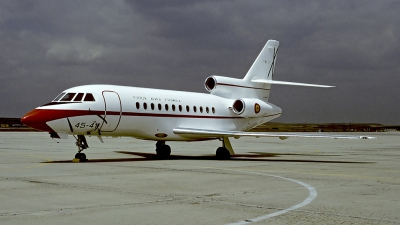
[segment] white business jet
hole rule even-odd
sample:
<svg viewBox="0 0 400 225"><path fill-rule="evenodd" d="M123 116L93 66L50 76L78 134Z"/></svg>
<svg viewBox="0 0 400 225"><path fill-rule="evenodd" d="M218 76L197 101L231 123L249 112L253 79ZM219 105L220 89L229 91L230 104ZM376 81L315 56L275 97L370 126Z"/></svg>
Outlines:
<svg viewBox="0 0 400 225"><path fill-rule="evenodd" d="M280 108L268 102L270 89L272 84L330 88L332 86L276 81L272 79L278 50L279 42L275 40L269 40L264 47L243 79L239 79L213 75L208 77L205 81L205 87L209 94L122 86L110 85L87 85L75 87L65 90L51 102L34 109L22 117L21 121L25 124L36 129L49 132L52 138L65 138L69 135L75 136L78 153L74 156L81 161L86 161L86 156L82 151L88 147L85 135L96 135L103 143L102 136L112 136L117 137L124 136L156 141L156 153L159 158L169 158L172 149L167 145L165 141L198 141L218 139L222 141L222 147L217 148L216 155L217 159L229 159L234 152L228 137L238 138L242 136L263 137L277 137L284 139L291 137L327 138L368 139L372 137L289 133L273 133L245 132L250 129L280 116L282 112Z"/></svg>

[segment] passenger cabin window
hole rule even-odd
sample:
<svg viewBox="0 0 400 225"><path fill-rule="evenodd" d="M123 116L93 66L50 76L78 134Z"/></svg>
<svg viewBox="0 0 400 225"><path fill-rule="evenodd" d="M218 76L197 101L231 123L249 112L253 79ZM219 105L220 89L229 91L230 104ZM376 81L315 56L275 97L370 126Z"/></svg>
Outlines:
<svg viewBox="0 0 400 225"><path fill-rule="evenodd" d="M183 106L179 105L179 111L182 112L182 107Z"/></svg>
<svg viewBox="0 0 400 225"><path fill-rule="evenodd" d="M146 111L147 109L147 103L143 103L143 107Z"/></svg>
<svg viewBox="0 0 400 225"><path fill-rule="evenodd" d="M136 108L139 109L140 109L140 103L138 102L136 102Z"/></svg>
<svg viewBox="0 0 400 225"><path fill-rule="evenodd" d="M155 104L151 103L151 109L154 110L154 105Z"/></svg>
<svg viewBox="0 0 400 225"><path fill-rule="evenodd" d="M190 110L190 108L187 104L186 109L186 111L189 112Z"/></svg>
<svg viewBox="0 0 400 225"><path fill-rule="evenodd" d="M61 98L67 93L63 92L57 96L53 101L57 101L61 99Z"/></svg>
<svg viewBox="0 0 400 225"><path fill-rule="evenodd" d="M74 99L73 101L81 101L83 97L84 93L78 93Z"/></svg>
<svg viewBox="0 0 400 225"><path fill-rule="evenodd" d="M210 108L206 107L206 113L209 113L209 109Z"/></svg>
<svg viewBox="0 0 400 225"><path fill-rule="evenodd" d="M158 109L161 110L162 110L162 105L160 104L158 104Z"/></svg>
<svg viewBox="0 0 400 225"><path fill-rule="evenodd" d="M203 108L204 107L200 106L200 113L203 113Z"/></svg>
<svg viewBox="0 0 400 225"><path fill-rule="evenodd" d="M172 104L172 110L175 111L175 109L176 109L174 104Z"/></svg>
<svg viewBox="0 0 400 225"><path fill-rule="evenodd" d="M193 106L193 111L196 112L197 110L196 106Z"/></svg>
<svg viewBox="0 0 400 225"><path fill-rule="evenodd" d="M87 93L84 99L84 101L95 101L95 100L93 96L91 93Z"/></svg>
<svg viewBox="0 0 400 225"><path fill-rule="evenodd" d="M71 101L75 95L77 93L68 93L65 95L64 96L60 101Z"/></svg>
<svg viewBox="0 0 400 225"><path fill-rule="evenodd" d="M168 104L165 104L165 110L168 111L169 109L169 108Z"/></svg>

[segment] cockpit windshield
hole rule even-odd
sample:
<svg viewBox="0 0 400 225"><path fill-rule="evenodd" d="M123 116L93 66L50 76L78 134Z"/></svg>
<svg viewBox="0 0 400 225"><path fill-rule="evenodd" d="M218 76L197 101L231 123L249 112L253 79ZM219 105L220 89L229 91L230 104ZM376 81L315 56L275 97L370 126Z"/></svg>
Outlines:
<svg viewBox="0 0 400 225"><path fill-rule="evenodd" d="M64 102L72 101L75 102L79 102L83 101L88 102L94 102L95 100L93 94L89 93L69 93L63 92L57 96L53 101L54 102L59 102L57 101Z"/></svg>
<svg viewBox="0 0 400 225"><path fill-rule="evenodd" d="M62 97L60 101L71 101L75 95L77 93L66 93L68 94L64 95L63 99Z"/></svg>
<svg viewBox="0 0 400 225"><path fill-rule="evenodd" d="M77 102L75 101L81 101L83 97L84 93L78 93L74 99L73 101Z"/></svg>
<svg viewBox="0 0 400 225"><path fill-rule="evenodd" d="M57 101L63 97L63 96L67 93L63 92L57 96L53 101Z"/></svg>
<svg viewBox="0 0 400 225"><path fill-rule="evenodd" d="M86 94L86 95L84 99L84 101L95 101L95 100L92 94L90 93Z"/></svg>

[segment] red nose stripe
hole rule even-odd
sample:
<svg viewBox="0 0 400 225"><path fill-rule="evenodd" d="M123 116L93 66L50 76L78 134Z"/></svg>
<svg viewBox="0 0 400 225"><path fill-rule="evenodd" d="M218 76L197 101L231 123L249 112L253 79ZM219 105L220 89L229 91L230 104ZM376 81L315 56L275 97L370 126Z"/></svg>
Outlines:
<svg viewBox="0 0 400 225"><path fill-rule="evenodd" d="M34 109L21 118L21 122L26 125L33 128L40 130L51 132L55 132L46 124L49 120L50 121L63 118L70 117L85 115L92 114L93 112L89 112L85 110L63 110L41 109Z"/></svg>
<svg viewBox="0 0 400 225"><path fill-rule="evenodd" d="M53 130L45 123L50 120L44 115L48 113L44 113L43 110L42 110L35 109L29 112L21 118L21 122L26 125L33 128L44 131L53 132Z"/></svg>

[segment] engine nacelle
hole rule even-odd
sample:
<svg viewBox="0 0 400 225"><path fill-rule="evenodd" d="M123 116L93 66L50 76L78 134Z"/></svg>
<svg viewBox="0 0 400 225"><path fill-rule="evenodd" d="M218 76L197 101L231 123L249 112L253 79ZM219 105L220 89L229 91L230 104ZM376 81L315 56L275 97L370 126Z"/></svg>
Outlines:
<svg viewBox="0 0 400 225"><path fill-rule="evenodd" d="M270 89L270 85L266 84L259 83L255 83L247 80L227 77L213 75L208 77L205 81L205 87L207 91L214 95L226 98L235 99L241 98L243 97L248 98L252 98L261 99L268 102L268 98Z"/></svg>
<svg viewBox="0 0 400 225"><path fill-rule="evenodd" d="M272 114L281 113L281 109L273 104L267 103L259 99L242 98L240 99L235 100L232 106L232 110L238 115L242 117L259 117L263 116L267 114Z"/></svg>
<svg viewBox="0 0 400 225"><path fill-rule="evenodd" d="M220 96L226 98L236 99L245 96L252 96L256 97L255 93L254 84L251 83L242 79L233 78L213 75L208 77L205 81L205 87L207 91L214 95Z"/></svg>

